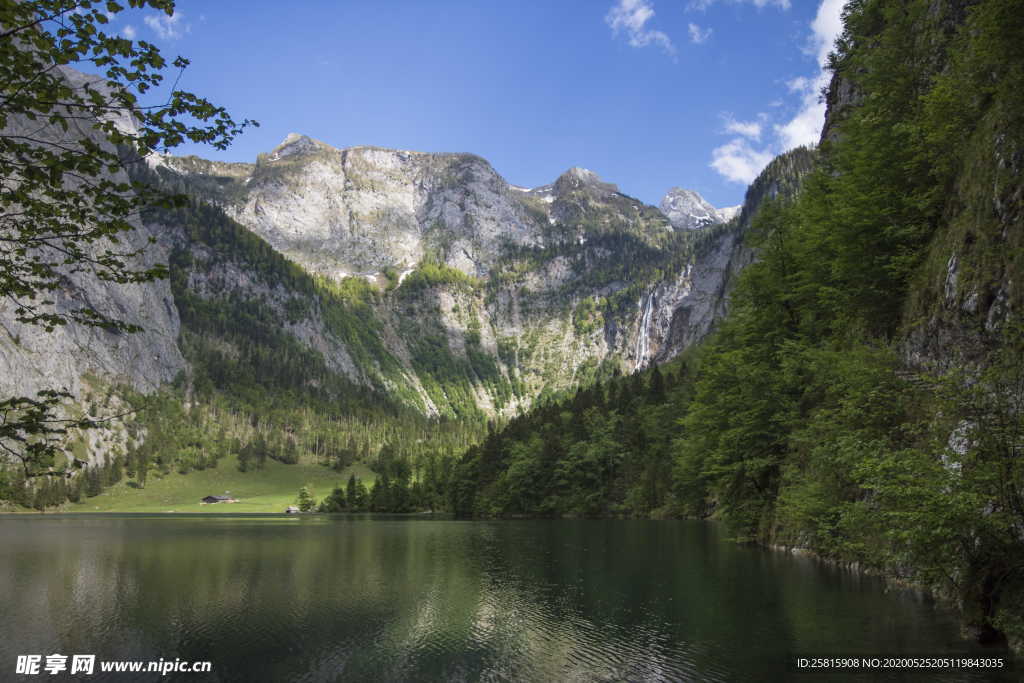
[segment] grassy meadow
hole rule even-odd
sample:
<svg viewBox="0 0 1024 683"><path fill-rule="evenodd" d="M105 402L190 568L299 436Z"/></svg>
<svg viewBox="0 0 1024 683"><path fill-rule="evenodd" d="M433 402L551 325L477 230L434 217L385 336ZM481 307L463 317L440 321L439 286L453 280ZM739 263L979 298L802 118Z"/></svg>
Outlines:
<svg viewBox="0 0 1024 683"><path fill-rule="evenodd" d="M317 502L327 496L336 485L345 484L352 473L369 486L374 480L374 473L363 464L356 464L339 473L324 466L304 463L288 465L268 459L263 470L239 472L235 456L220 460L217 468L191 472L185 476L176 472L160 477L151 473L144 488L137 488L133 480L124 480L92 498L83 498L79 504L67 504L64 509L69 512L130 512L149 513L166 512L189 513L283 513L288 505L295 505L299 489L308 484ZM199 503L204 496L226 494L238 499L238 503L206 505Z"/></svg>

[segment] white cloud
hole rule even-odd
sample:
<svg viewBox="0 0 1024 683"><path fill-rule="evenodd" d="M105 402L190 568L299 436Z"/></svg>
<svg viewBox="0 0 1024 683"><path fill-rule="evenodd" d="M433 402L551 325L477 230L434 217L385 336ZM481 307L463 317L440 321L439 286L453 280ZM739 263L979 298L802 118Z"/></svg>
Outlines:
<svg viewBox="0 0 1024 683"><path fill-rule="evenodd" d="M741 138L736 138L713 150L711 167L728 180L734 182L748 184L752 182L775 156L774 152L770 148L756 149L747 141Z"/></svg>
<svg viewBox="0 0 1024 683"><path fill-rule="evenodd" d="M775 132L779 135L782 152L801 145L813 145L818 143L824 122L826 107L819 94L829 84L830 74L826 69L829 54L842 30L841 14L847 0L822 0L815 18L811 23L811 33L806 52L814 56L818 64L818 73L811 77L801 76L786 82L790 92L800 93L801 100L799 112L784 124L775 126Z"/></svg>
<svg viewBox="0 0 1024 683"><path fill-rule="evenodd" d="M787 89L792 93L797 93L805 91L812 84L812 80L810 78L803 76L798 76L786 82Z"/></svg>
<svg viewBox="0 0 1024 683"><path fill-rule="evenodd" d="M747 121L749 122L738 121L729 113L724 113L722 116L725 122L724 131L730 134L735 134L750 138L759 141L762 133L762 124L758 121ZM758 118L766 119L766 115L762 114Z"/></svg>
<svg viewBox="0 0 1024 683"><path fill-rule="evenodd" d="M122 32L124 37L130 40L134 40L137 34L136 30L131 24L125 26Z"/></svg>
<svg viewBox="0 0 1024 683"><path fill-rule="evenodd" d="M694 23L689 23L688 28L691 42L695 44L701 44L707 41L711 35L713 31L711 28L703 29L698 25Z"/></svg>
<svg viewBox="0 0 1024 683"><path fill-rule="evenodd" d="M812 146L817 144L820 138L825 116L826 107L824 103L819 101L819 96L815 93L805 95L803 104L799 112L785 124L775 126L774 129L780 140L781 152L800 146Z"/></svg>
<svg viewBox="0 0 1024 683"><path fill-rule="evenodd" d="M823 0L814 19L811 24L812 32L812 44L820 67L824 67L827 62L827 58L833 47L836 40L842 32L842 12L847 0Z"/></svg>
<svg viewBox="0 0 1024 683"><path fill-rule="evenodd" d="M181 38L185 34L190 32L191 26L183 22L184 14L175 11L172 15L160 14L152 14L145 17L144 21L161 39L168 40Z"/></svg>
<svg viewBox="0 0 1024 683"><path fill-rule="evenodd" d="M634 47L644 47L652 44L660 46L667 54L675 55L676 49L668 35L660 31L650 29L646 27L647 23L654 15L653 5L646 0L620 0L611 8L605 18L606 23L611 27L614 35L625 32L628 38L629 44Z"/></svg>
<svg viewBox="0 0 1024 683"><path fill-rule="evenodd" d="M817 69L814 74L797 76L785 82L786 89L796 100L797 112L781 123L771 125L769 115L762 113L753 121L738 121L730 114L723 114L725 134L740 136L713 150L711 167L728 180L743 183L751 183L775 155L802 145L817 145L824 122L826 106L819 93L828 85L831 75L826 68L829 54L842 30L842 12L847 0L821 0L815 18L810 24L810 31L804 53L815 58ZM783 7L789 5L775 0L751 0L758 6L773 4ZM705 7L717 0L697 0L690 6ZM762 147L761 139L769 125L772 136ZM785 100L779 99L770 103L769 107L776 108L785 106Z"/></svg>

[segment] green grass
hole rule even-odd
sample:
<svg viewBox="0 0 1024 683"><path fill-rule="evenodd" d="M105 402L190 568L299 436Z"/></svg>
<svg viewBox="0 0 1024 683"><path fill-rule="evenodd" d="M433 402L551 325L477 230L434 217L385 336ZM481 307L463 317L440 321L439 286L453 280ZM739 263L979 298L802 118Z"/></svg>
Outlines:
<svg viewBox="0 0 1024 683"><path fill-rule="evenodd" d="M92 498L83 498L81 503L67 505L68 512L116 512L281 513L290 505L295 505L299 489L308 484L315 498L321 501L339 483L344 486L350 475L354 474L370 487L375 475L367 466L357 463L340 473L320 465L308 464L285 465L269 459L262 470L242 473L237 468L237 458L231 456L220 460L217 468L191 472L186 475L174 473L161 477L151 473L144 489L134 488L130 481L123 481ZM207 495L222 495L226 492L238 499L239 503L206 505L199 503Z"/></svg>

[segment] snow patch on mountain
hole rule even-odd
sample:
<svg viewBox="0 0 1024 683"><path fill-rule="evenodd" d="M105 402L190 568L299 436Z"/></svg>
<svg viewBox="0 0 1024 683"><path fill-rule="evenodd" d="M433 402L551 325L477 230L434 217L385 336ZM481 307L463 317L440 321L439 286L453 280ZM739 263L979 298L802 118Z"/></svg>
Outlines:
<svg viewBox="0 0 1024 683"><path fill-rule="evenodd" d="M676 230L696 230L731 220L738 212L740 207L729 207L725 209L717 209L708 202L696 191L675 187L670 189L660 203L659 207Z"/></svg>

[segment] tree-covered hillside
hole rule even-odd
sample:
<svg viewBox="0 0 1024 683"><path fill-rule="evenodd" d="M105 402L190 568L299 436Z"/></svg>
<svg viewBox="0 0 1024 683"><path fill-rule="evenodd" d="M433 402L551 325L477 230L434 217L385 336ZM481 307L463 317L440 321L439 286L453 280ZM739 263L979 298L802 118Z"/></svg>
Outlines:
<svg viewBox="0 0 1024 683"><path fill-rule="evenodd" d="M181 319L180 345L189 367L176 386L164 391L171 397L160 409L144 413L143 422L149 430L165 425L160 439L148 439L139 450L161 458L176 451L179 471L189 467L181 464L181 437L176 435L177 420L163 421L159 415L180 410L180 401L190 404L185 413L208 416L191 419L209 427L188 438L215 441L225 430L243 466L258 467L267 456L285 462L316 462L340 470L355 461L374 463L383 448L398 449L404 462L451 453L475 441L485 424L478 415L466 415L462 421L428 417L391 377L402 378L399 363L385 348L371 303L381 292L354 278L337 285L310 275L217 209L198 201L187 207L150 216L151 221L176 228L170 266L172 288ZM305 336L314 320L329 334L319 347ZM358 382L350 378L354 369L344 361L378 371ZM343 343L348 356L341 361L329 342ZM161 404L141 397L137 400L152 406Z"/></svg>
<svg viewBox="0 0 1024 683"><path fill-rule="evenodd" d="M685 365L613 382L517 421L462 457L450 498L457 513L484 515L710 515L724 521L737 539L808 548L824 556L927 585L961 605L966 622L981 639L1024 639L1024 330L1020 320L1024 249L1024 14L1013 0L962 2L855 0L847 5L845 30L833 56L829 119L817 166L795 198L777 197L762 204L746 239L759 258L741 274L731 298L730 314L718 331Z"/></svg>

